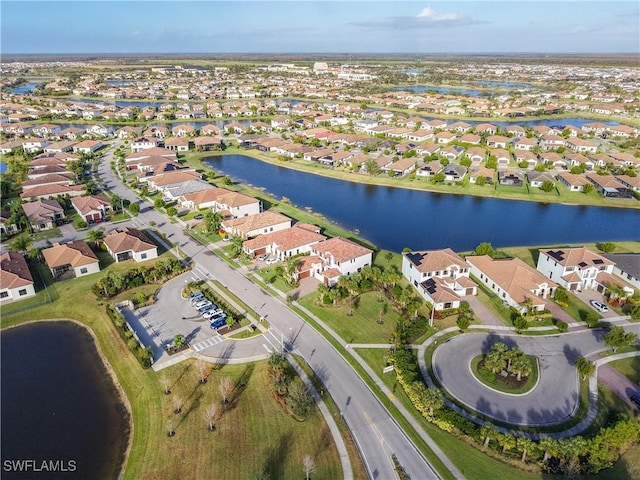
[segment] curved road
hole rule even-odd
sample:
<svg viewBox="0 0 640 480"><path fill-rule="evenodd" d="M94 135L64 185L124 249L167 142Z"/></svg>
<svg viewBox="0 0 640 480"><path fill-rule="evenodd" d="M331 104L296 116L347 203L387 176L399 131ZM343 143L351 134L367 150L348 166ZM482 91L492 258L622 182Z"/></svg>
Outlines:
<svg viewBox="0 0 640 480"><path fill-rule="evenodd" d="M575 362L578 357L590 355L607 349L603 342L603 338L606 332L602 330L588 330L552 336L528 336L504 334L470 333L454 337L446 341L435 350L432 361L434 371L443 387L453 396L472 409L498 420L517 425L550 425L564 422L574 415L579 403L579 393L578 378ZM480 383L471 372L470 365L472 358L482 353L487 353L495 342L502 342L511 347L517 347L527 354L535 355L539 362L539 381L532 391L526 394L514 396L493 390ZM640 326L632 326L635 332Z"/></svg>
<svg viewBox="0 0 640 480"><path fill-rule="evenodd" d="M264 293L260 288L241 273L233 269L207 249L184 234L180 225L168 222L166 217L155 211L149 202L140 202L141 211L134 223L143 228L153 221L158 225L163 224L162 231L166 233L170 241L179 243L182 251L192 258L199 270L222 282L230 291L240 298L251 308L263 316L268 316L269 323L285 334L285 341L290 351L294 349L304 357L323 382L339 408L359 446L371 479L397 479L390 455L395 454L411 478L424 480L440 477L390 416L387 411L343 357L317 332L310 327L281 301ZM124 187L110 169L111 154L107 154L100 163L99 175L106 183L108 189L122 198L138 201L133 193Z"/></svg>

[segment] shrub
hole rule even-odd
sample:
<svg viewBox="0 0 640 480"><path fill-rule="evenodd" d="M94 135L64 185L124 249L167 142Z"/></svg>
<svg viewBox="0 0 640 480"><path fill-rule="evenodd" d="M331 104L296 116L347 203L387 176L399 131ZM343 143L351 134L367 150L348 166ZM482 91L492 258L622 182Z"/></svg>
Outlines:
<svg viewBox="0 0 640 480"><path fill-rule="evenodd" d="M562 321L559 321L559 319L556 323L556 327L557 327L559 331L563 333L568 331L568 324Z"/></svg>

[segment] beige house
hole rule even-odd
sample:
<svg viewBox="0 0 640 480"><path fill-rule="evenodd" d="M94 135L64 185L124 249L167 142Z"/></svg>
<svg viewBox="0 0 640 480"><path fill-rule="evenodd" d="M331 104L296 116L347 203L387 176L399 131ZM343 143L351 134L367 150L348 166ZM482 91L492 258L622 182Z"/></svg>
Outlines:
<svg viewBox="0 0 640 480"><path fill-rule="evenodd" d="M131 228L126 227L119 230L115 230L109 233L104 239L104 243L109 253L114 259L117 262L133 259L134 261L139 262L155 258L157 257L157 246L141 231Z"/></svg>
<svg viewBox="0 0 640 480"><path fill-rule="evenodd" d="M248 239L260 235L286 229L291 227L292 223L290 218L274 212L268 211L257 214L226 220L222 222L221 226L229 236L239 236L244 239Z"/></svg>
<svg viewBox="0 0 640 480"><path fill-rule="evenodd" d="M8 251L0 255L0 303L32 297L36 295L33 279L27 263L24 257L21 253Z"/></svg>
<svg viewBox="0 0 640 480"><path fill-rule="evenodd" d="M66 243L54 243L53 246L42 251L42 254L55 279L57 279L68 272L73 272L73 276L77 277L99 272L100 270L98 259L86 242L78 240Z"/></svg>

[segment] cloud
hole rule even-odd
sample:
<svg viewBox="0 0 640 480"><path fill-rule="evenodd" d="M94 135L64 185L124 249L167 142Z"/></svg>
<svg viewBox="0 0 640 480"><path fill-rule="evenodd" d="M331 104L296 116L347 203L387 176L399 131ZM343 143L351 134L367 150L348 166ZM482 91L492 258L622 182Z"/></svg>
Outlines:
<svg viewBox="0 0 640 480"><path fill-rule="evenodd" d="M482 21L477 21L466 15L458 13L440 13L428 6L424 8L415 16L395 16L380 20L356 22L350 23L353 25L363 27L383 28L395 30L414 29L448 28L475 24L486 23Z"/></svg>

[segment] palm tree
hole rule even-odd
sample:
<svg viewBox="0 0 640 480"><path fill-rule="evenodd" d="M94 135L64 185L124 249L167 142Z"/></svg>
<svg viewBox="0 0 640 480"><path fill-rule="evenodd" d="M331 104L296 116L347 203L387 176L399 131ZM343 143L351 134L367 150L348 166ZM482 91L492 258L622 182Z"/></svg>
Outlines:
<svg viewBox="0 0 640 480"><path fill-rule="evenodd" d="M582 356L577 359L576 364L578 371L582 376L582 380L584 381L595 373L596 368L594 363L587 360L585 357Z"/></svg>
<svg viewBox="0 0 640 480"><path fill-rule="evenodd" d="M231 237L230 242L230 250L233 257L236 258L240 255L243 250L243 240L241 236L236 235Z"/></svg>
<svg viewBox="0 0 640 480"><path fill-rule="evenodd" d="M444 397L441 390L437 388L428 388L425 392L424 398L425 404L429 410L429 415L432 417L434 413L434 410L438 410L444 406Z"/></svg>
<svg viewBox="0 0 640 480"><path fill-rule="evenodd" d="M511 366L513 362L523 355L523 353L520 349L516 348L512 348L514 349L509 350L504 353L504 357L507 361L507 371L511 371Z"/></svg>
<svg viewBox="0 0 640 480"><path fill-rule="evenodd" d="M498 429L490 422L485 422L481 428L480 433L484 440L484 447L487 447L491 439L492 438L496 438L499 433Z"/></svg>
<svg viewBox="0 0 640 480"><path fill-rule="evenodd" d="M300 261L299 257L289 257L286 262L285 271L287 278L288 283L293 286L296 286L298 282L297 272Z"/></svg>
<svg viewBox="0 0 640 480"><path fill-rule="evenodd" d="M497 373L502 371L506 366L506 362L502 355L497 352L492 351L485 356L484 363L485 367L492 371L493 373Z"/></svg>
<svg viewBox="0 0 640 480"><path fill-rule="evenodd" d="M101 244L105 237L105 232L104 228L100 227L101 228L91 229L87 234L87 240L88 240L94 243L96 248L100 248Z"/></svg>
<svg viewBox="0 0 640 480"><path fill-rule="evenodd" d="M24 254L28 251L32 244L33 243L31 239L28 235L22 235L18 237L10 244L11 250L20 252Z"/></svg>
<svg viewBox="0 0 640 480"><path fill-rule="evenodd" d="M508 433L503 433L498 438L498 442L502 449L503 454L508 450L515 448L516 444L516 438L512 435Z"/></svg>
<svg viewBox="0 0 640 480"><path fill-rule="evenodd" d="M531 451L535 444L531 439L524 437L518 437L516 441L516 445L519 450L522 451L521 462L525 462L528 452Z"/></svg>
<svg viewBox="0 0 640 480"><path fill-rule="evenodd" d="M320 302L320 303L324 303L324 298L328 295L330 290L328 286L324 283L320 283L317 288L318 298Z"/></svg>
<svg viewBox="0 0 640 480"><path fill-rule="evenodd" d="M532 370L531 363L527 358L523 357L519 357L512 363L512 369L517 375L517 380L520 381L522 376L526 377L530 375Z"/></svg>

